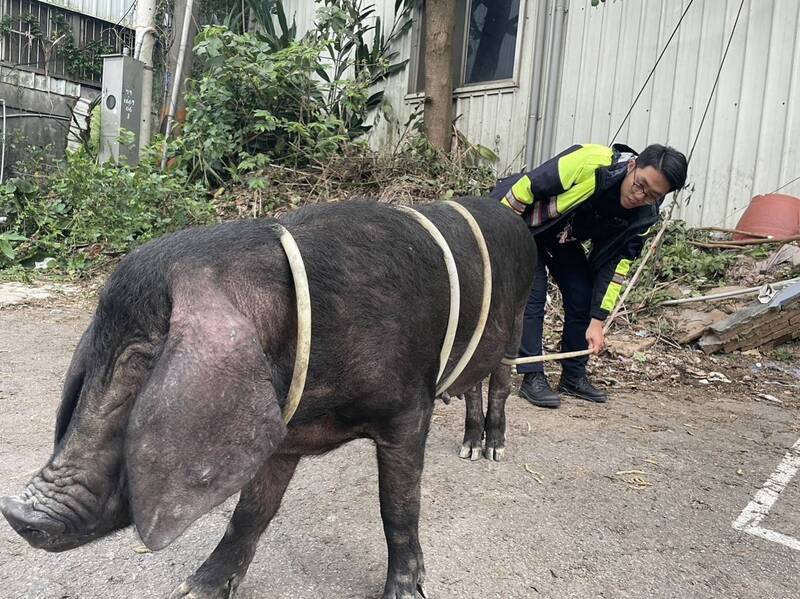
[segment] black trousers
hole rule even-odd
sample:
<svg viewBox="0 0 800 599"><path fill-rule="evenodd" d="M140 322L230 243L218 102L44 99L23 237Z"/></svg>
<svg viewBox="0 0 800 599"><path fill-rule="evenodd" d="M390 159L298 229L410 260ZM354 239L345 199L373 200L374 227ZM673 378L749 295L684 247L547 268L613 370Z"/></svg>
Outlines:
<svg viewBox="0 0 800 599"><path fill-rule="evenodd" d="M542 354L543 323L545 311L548 271L553 277L561 292L564 308L564 322L561 341L561 352L567 352L587 349L588 345L584 335L590 321L590 310L593 287L591 272L586 255L580 243L576 241L560 244L555 240L540 243L537 239L539 257L532 290L525 309L522 338L519 353L520 357L537 356ZM584 375L588 356L572 358L561 361L563 374L571 379ZM544 372L543 363L520 364L517 369L519 373Z"/></svg>

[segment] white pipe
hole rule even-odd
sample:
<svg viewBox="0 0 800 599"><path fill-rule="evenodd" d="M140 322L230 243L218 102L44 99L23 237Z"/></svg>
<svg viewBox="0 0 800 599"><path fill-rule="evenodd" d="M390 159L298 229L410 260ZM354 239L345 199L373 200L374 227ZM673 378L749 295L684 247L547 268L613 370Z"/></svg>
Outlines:
<svg viewBox="0 0 800 599"><path fill-rule="evenodd" d="M167 144L170 135L177 104L177 100L182 77L183 65L190 32L194 0L187 0L186 3L180 46L176 64L171 96L167 118L164 145L161 166L162 171L165 168L167 156Z"/></svg>
<svg viewBox="0 0 800 599"><path fill-rule="evenodd" d="M543 362L552 361L585 356L590 355L595 352L589 348L585 350L576 350L576 351L525 357L511 358L503 358L500 363L515 366L521 364L539 363Z"/></svg>
<svg viewBox="0 0 800 599"><path fill-rule="evenodd" d="M0 184L4 182L4 168L5 164L6 142L6 136L7 114L6 103L5 99L0 99L0 103L2 103L2 148L0 156Z"/></svg>
<svg viewBox="0 0 800 599"><path fill-rule="evenodd" d="M759 293L763 286L753 287L721 293L662 301L655 306L669 306L697 302L732 298ZM767 284L774 288L780 288L800 281L799 277L785 280L769 283Z"/></svg>
<svg viewBox="0 0 800 599"><path fill-rule="evenodd" d="M536 162L536 141L540 117L540 106L542 75L544 67L544 59L546 52L546 31L547 9L552 0L540 0L536 16L535 45L533 59L534 69L531 83L529 105L529 112L526 139L526 171L532 170Z"/></svg>
<svg viewBox="0 0 800 599"><path fill-rule="evenodd" d="M553 32L551 41L550 68L547 83L547 96L544 113L544 129L542 141L542 149L547 157L554 155L554 134L556 122L557 103L560 81L564 28L568 6L568 0L555 0L553 19Z"/></svg>
<svg viewBox="0 0 800 599"><path fill-rule="evenodd" d="M135 41L134 58L144 63L141 91L141 108L139 142L139 155L141 156L145 147L150 143L152 126L153 50L155 43L155 35L157 31L155 27L155 0L137 0L135 19Z"/></svg>

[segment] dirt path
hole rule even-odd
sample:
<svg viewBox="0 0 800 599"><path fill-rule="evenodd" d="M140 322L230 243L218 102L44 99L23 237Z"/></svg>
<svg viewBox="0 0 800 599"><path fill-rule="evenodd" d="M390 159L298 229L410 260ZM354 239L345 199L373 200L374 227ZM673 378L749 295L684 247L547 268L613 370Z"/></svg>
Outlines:
<svg viewBox="0 0 800 599"><path fill-rule="evenodd" d="M800 400L797 388L786 385L782 403L753 400L753 393L737 385L699 387L679 379L670 387L618 392L606 407L568 400L557 412L535 409L514 396L508 404L509 449L506 463L467 462L457 458L464 404L438 405L427 448L421 531L433 599L552 597L724 597L795 598L800 588L800 551L734 530L731 525L800 436ZM293 481L280 512L265 536L238 597L275 599L377 597L385 575L385 550L378 508L375 452L368 442L357 442L321 458L305 460ZM160 553L143 553L136 534L130 529L83 548L59 555L33 550L0 520L0 597L163 597L202 562L221 535L233 504L229 502L194 525L181 539ZM0 494L15 494L49 456L57 400L70 355L90 316L86 307L61 300L55 307L45 305L0 309ZM791 481L763 523L766 528L800 539L800 476Z"/></svg>

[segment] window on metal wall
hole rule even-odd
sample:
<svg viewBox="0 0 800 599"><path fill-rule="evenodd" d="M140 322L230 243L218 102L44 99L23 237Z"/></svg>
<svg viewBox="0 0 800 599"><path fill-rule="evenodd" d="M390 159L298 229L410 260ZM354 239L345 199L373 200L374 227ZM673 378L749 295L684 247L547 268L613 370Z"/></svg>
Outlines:
<svg viewBox="0 0 800 599"><path fill-rule="evenodd" d="M513 79L515 63L520 12L520 0L458 0L453 49L454 87ZM415 62L416 70L412 78L411 92L419 92L424 90L425 22L425 2L422 2L417 21L421 26L417 29L416 58Z"/></svg>
<svg viewBox="0 0 800 599"><path fill-rule="evenodd" d="M466 41L466 58L463 83L468 84L507 79L511 79L513 75L519 13L519 0L472 0L469 14L469 23Z"/></svg>

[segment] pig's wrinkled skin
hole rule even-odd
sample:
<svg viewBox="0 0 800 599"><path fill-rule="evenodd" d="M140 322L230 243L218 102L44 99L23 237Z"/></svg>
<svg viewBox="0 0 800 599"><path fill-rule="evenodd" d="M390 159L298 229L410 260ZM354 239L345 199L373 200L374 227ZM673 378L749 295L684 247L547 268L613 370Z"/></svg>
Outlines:
<svg viewBox="0 0 800 599"><path fill-rule="evenodd" d="M449 285L441 250L419 224L400 211L369 201L304 208L283 219L304 256L312 302L312 347L307 382L300 406L287 428L280 414L293 371L297 327L293 280L272 221L252 220L186 230L143 245L125 258L107 282L93 320L80 341L67 374L57 418L53 456L20 496L0 499L0 508L12 527L33 546L56 552L76 547L132 523L149 549L165 548L196 519L241 490L240 498L223 539L199 570L174 591L172 597L230 597L237 588L302 456L324 453L354 438L373 438L377 449L381 514L388 548L388 569L383 599L422 597L425 572L418 534L421 471L449 305ZM509 389L507 368L497 365L504 354L515 355L523 309L533 277L535 245L523 221L510 210L486 199L460 199L480 223L491 255L493 274L492 307L484 335L471 362L449 391L462 394L494 370L502 384L493 395L504 401ZM441 202L419 207L439 227L454 253L462 283L460 324L449 367L453 366L465 349L477 320L482 286L481 263L476 244L463 217ZM488 449L503 449L503 405L490 406L485 423ZM472 428L479 447L484 421Z"/></svg>

